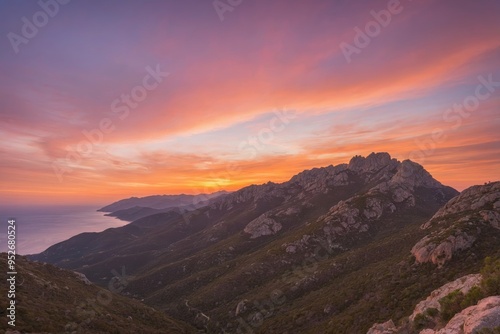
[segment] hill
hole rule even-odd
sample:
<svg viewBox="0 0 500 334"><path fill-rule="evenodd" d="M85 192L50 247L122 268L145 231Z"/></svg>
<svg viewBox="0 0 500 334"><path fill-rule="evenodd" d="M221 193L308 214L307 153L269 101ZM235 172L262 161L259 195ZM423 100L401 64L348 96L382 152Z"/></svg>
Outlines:
<svg viewBox="0 0 500 334"><path fill-rule="evenodd" d="M197 333L194 328L180 321L174 320L161 312L136 300L130 299L91 284L83 274L61 269L49 264L34 263L22 256L17 256L16 262L17 276L16 297L16 318L15 327L8 326L6 314L7 306L7 282L4 278L0 283L0 291L2 295L0 302L1 321L0 328L15 330L24 333L134 333ZM111 284L118 293L126 284L126 279L116 277ZM0 253L0 270L5 273L7 269L7 253Z"/></svg>
<svg viewBox="0 0 500 334"><path fill-rule="evenodd" d="M120 210L124 210L136 207L142 207L160 210L165 209L179 207L198 206L199 204L227 193L224 190L210 194L186 195L187 194L174 195L156 195L144 197L132 197L127 199L123 199L105 206L97 211L106 212L115 212Z"/></svg>

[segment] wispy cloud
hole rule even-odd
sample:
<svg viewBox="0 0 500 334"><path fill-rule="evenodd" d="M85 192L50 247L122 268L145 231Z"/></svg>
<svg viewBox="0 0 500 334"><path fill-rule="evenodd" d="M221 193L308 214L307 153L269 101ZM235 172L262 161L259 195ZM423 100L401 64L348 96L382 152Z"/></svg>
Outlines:
<svg viewBox="0 0 500 334"><path fill-rule="evenodd" d="M364 3L339 1L244 3L221 23L211 4L169 1L140 5L132 3L71 2L16 55L5 38L0 49L0 133L4 141L0 150L2 182L1 198L5 201L89 201L155 193L196 192L208 186L234 189L252 183L285 180L302 169L343 162L354 154L368 154L373 151L386 151L403 160L438 127L446 131L446 137L422 163L442 182L459 188L499 178L498 116L499 100L498 90L455 130L443 120L443 112L474 89L479 75L491 75L500 82L499 1L405 1L405 9L348 65L338 45L353 38L354 27L370 20L370 11L384 8L386 1ZM128 92L143 79L145 66L160 63L171 75L123 120L117 119L110 106L123 92ZM51 166L54 161L66 161L68 155L82 140L82 132L95 128L103 118L111 118L117 127L82 160L71 165L72 173L60 184ZM281 108L294 109L297 118L249 157L237 148L268 126L274 110ZM4 34L22 27L20 18L38 9L37 4L2 4L0 31ZM240 171L227 176L228 166L236 162Z"/></svg>

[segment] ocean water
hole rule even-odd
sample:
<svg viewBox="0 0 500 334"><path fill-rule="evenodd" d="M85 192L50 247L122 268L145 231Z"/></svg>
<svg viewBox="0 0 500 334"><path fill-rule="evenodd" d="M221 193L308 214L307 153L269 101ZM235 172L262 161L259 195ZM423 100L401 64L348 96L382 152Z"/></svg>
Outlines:
<svg viewBox="0 0 500 334"><path fill-rule="evenodd" d="M38 253L59 242L63 241L83 232L99 232L109 228L119 227L129 223L112 217L104 216L104 212L97 212L98 207L82 206L48 206L26 207L17 206L19 207L0 207L0 252L7 252L7 232L8 220L12 218L16 219L16 253L23 255Z"/></svg>

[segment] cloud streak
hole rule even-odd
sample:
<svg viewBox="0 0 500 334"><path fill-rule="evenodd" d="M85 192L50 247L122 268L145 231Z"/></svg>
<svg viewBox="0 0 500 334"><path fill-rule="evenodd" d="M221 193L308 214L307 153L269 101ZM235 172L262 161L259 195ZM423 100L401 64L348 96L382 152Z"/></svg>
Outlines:
<svg viewBox="0 0 500 334"><path fill-rule="evenodd" d="M104 4L96 1L70 3L17 55L10 49L6 38L0 50L0 133L5 140L1 150L3 185L0 195L5 202L97 202L132 195L202 191L206 187L234 190L246 184L285 180L303 169L344 162L353 154L368 154L373 151L387 151L399 159L405 159L438 127L447 135L421 163L442 182L458 188L499 178L498 109L500 105L498 90L455 130L443 118L443 113L473 91L479 75L500 79L499 5L497 1L436 1L403 2L404 9L350 64L346 63L339 44L353 39L355 26L361 26L371 19L370 11L385 8L387 1L370 2L320 1L305 3L280 1L245 3L221 22L211 6L194 1L176 2L151 2L143 6L129 2ZM142 82L145 68L159 64L171 74L121 121L113 111L112 102ZM60 184L51 166L54 162L66 163L67 155L86 137L81 133L97 128L104 117L111 119L115 127L83 160L70 165L71 170ZM241 154L241 143L251 141L267 126L273 111L284 108L296 111L297 118L252 154ZM20 18L39 7L3 3L0 31L4 34L20 27ZM240 172L227 173L228 167L235 162Z"/></svg>

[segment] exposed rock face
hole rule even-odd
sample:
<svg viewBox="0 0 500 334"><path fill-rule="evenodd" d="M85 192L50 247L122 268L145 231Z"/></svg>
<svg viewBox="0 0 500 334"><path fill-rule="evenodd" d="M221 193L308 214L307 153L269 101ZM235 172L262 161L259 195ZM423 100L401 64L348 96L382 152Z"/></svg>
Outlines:
<svg viewBox="0 0 500 334"><path fill-rule="evenodd" d="M391 160L389 153L372 153L367 157L357 156L353 157L349 163L348 168L351 170L362 173L372 173L377 172L381 169L387 166L392 162L396 162L396 160Z"/></svg>
<svg viewBox="0 0 500 334"><path fill-rule="evenodd" d="M336 166L330 166L323 168L314 168L314 169L302 172L294 176L289 182L290 184L294 183L302 187L307 192L324 192L330 187L347 185L353 182L350 178L347 171L349 165L345 164L340 164Z"/></svg>
<svg viewBox="0 0 500 334"><path fill-rule="evenodd" d="M459 195L450 200L447 204L440 209L436 213L427 223L422 226L423 229L429 228L436 225L447 223L447 218L451 215L465 213L472 210L475 211L484 210L488 212L492 212L497 214L497 216L500 209L500 182L494 182L479 186L473 186L466 189Z"/></svg>
<svg viewBox="0 0 500 334"><path fill-rule="evenodd" d="M417 304L410 318L413 322L417 314L423 314L426 310L430 308L434 308L440 310L440 305L439 300L455 290L459 290L465 294L476 285L477 287L480 283L482 278L480 274L472 274L460 278L454 281L448 283L435 290L424 300Z"/></svg>
<svg viewBox="0 0 500 334"><path fill-rule="evenodd" d="M326 214L319 217L314 224L321 226L321 230L315 233L312 240L319 239L326 241L330 249L339 248L338 242L348 234L368 232L376 222L386 219L395 213L415 206L418 200L422 201L422 197L418 198L417 190L426 189L434 198L436 203L443 203L458 192L439 183L421 166L408 160L401 162L391 158L388 153L373 153L366 157L354 156L347 165L331 166L324 169L315 169L303 172L292 178L290 182L294 182L304 188L310 190L327 192L331 184L337 186L359 182L372 185L372 187L358 192L354 196L340 201L331 207ZM295 253L298 249L302 250L306 245L298 239L293 245L298 246L285 248L288 253ZM321 183L317 184L323 176Z"/></svg>
<svg viewBox="0 0 500 334"><path fill-rule="evenodd" d="M397 172L391 180L391 184L403 184L411 188L419 186L428 187L442 187L442 184L436 180L420 165L416 163L409 160L404 160L401 165Z"/></svg>
<svg viewBox="0 0 500 334"><path fill-rule="evenodd" d="M248 301L249 300L245 299L241 301L237 304L237 306L235 312L235 316L239 316L237 315L244 313L247 309L247 305Z"/></svg>
<svg viewBox="0 0 500 334"><path fill-rule="evenodd" d="M438 188L446 188L432 177L421 165L407 160L400 162L393 158L387 153L372 153L366 157L354 156L348 164L342 164L320 168L315 168L301 172L293 177L287 182L281 184L269 183L259 186L253 185L242 189L234 193L227 195L211 204L212 208L228 209L237 204L249 201L257 202L262 199L277 198L284 200L304 197L308 194L317 194L326 193L337 187L353 184L360 181L367 182L377 181L373 189L380 193L394 193L394 201L399 202L405 201L412 196L411 192L417 187Z"/></svg>
<svg viewBox="0 0 500 334"><path fill-rule="evenodd" d="M464 334L474 333L479 330L483 328L494 328L500 326L500 296L493 296L484 299L479 302L476 306L469 307L469 308L461 312L462 316L466 317L464 324Z"/></svg>
<svg viewBox="0 0 500 334"><path fill-rule="evenodd" d="M76 274L77 278L83 282L87 285L92 285L92 283L88 279L85 274L78 272L73 272Z"/></svg>
<svg viewBox="0 0 500 334"><path fill-rule="evenodd" d="M452 258L453 255L458 251L470 248L476 239L476 237L460 231L457 231L455 235L452 235L438 242L433 242L431 237L427 236L422 239L412 248L411 252L419 263L431 262L441 267Z"/></svg>
<svg viewBox="0 0 500 334"><path fill-rule="evenodd" d="M465 190L458 196L452 199L433 216L429 221L422 225L422 229L427 229L436 228L436 230L423 238L413 247L411 252L419 263L430 262L442 266L448 261L459 251L469 249L480 236L482 230L489 225L497 230L500 229L500 182L495 182L480 186L474 186Z"/></svg>
<svg viewBox="0 0 500 334"><path fill-rule="evenodd" d="M497 206L496 211L488 210L483 210L479 212L481 216L485 222L489 222L491 226L497 229L500 229L500 207Z"/></svg>
<svg viewBox="0 0 500 334"><path fill-rule="evenodd" d="M330 236L340 236L353 231L362 232L367 232L372 221L379 220L382 216L391 214L397 211L397 204L406 207L413 207L416 203L414 192L416 187L421 187L433 189L441 189L445 188L419 165L410 161L398 162L387 155L381 154L373 154L366 158L356 157L351 160L348 168L356 171L360 171L369 176L376 172L381 181L365 193L340 202L331 208L327 214L320 218L326 225L324 232Z"/></svg>
<svg viewBox="0 0 500 334"><path fill-rule="evenodd" d="M251 238L257 238L263 236L276 234L282 227L282 225L271 218L267 217L267 214L263 214L249 223L244 229L245 233L251 234Z"/></svg>
<svg viewBox="0 0 500 334"><path fill-rule="evenodd" d="M381 324L375 324L368 330L367 334L390 334L397 333L397 329L393 321L391 320Z"/></svg>
<svg viewBox="0 0 500 334"><path fill-rule="evenodd" d="M453 317L444 328L436 331L428 329L420 333L431 334L473 334L484 328L491 329L500 326L500 296L493 296L480 300L478 304L467 308Z"/></svg>

